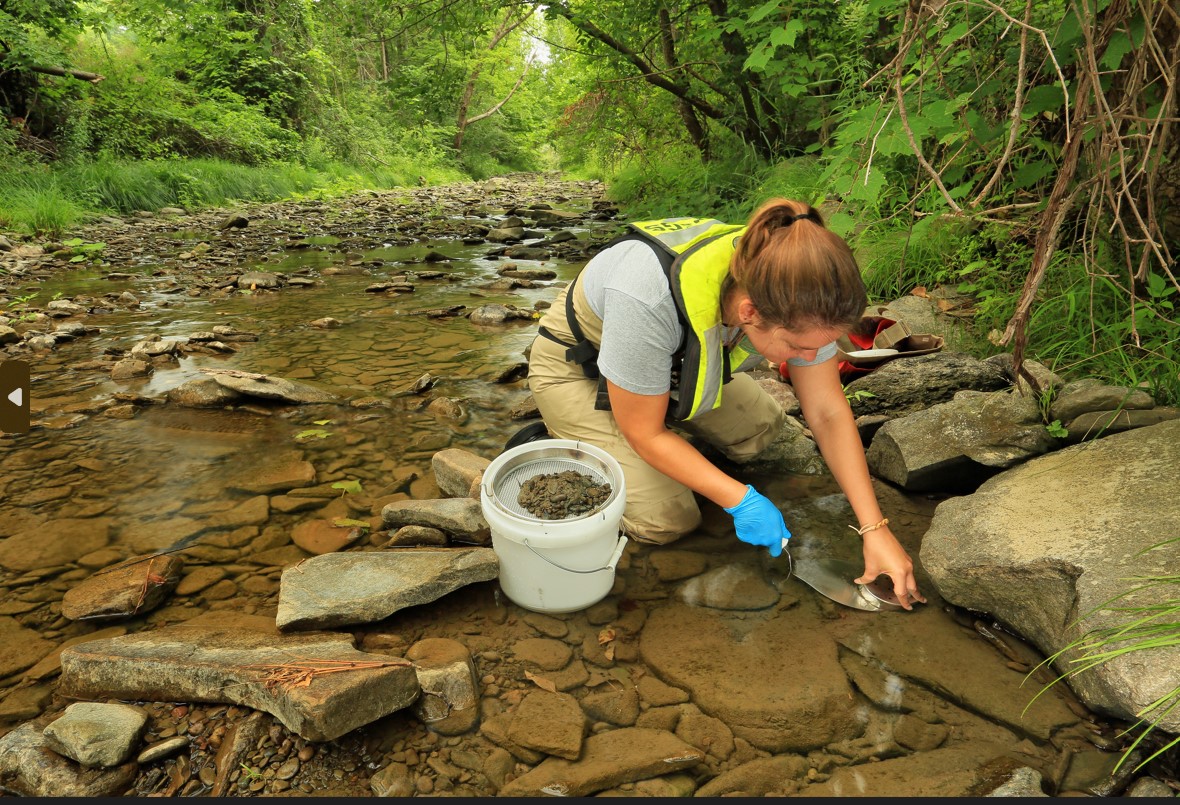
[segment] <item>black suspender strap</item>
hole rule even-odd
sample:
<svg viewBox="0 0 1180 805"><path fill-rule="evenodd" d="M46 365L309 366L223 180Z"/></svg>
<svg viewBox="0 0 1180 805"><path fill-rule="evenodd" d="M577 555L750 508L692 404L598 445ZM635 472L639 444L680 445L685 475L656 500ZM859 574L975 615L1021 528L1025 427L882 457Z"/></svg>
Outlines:
<svg viewBox="0 0 1180 805"><path fill-rule="evenodd" d="M566 348L566 359L579 365L587 378L596 379L600 376L596 361L599 349L586 339L582 330L577 321L574 309L574 290L577 278L571 283L566 295L566 308L567 324L573 336L576 340L572 345L558 338L543 326L538 326L538 334Z"/></svg>

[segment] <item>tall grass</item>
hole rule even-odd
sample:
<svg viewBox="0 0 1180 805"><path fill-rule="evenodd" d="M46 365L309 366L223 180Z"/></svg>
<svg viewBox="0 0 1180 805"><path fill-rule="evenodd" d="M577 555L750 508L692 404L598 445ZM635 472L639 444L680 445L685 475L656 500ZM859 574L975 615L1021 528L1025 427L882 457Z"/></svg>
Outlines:
<svg viewBox="0 0 1180 805"><path fill-rule="evenodd" d="M249 201L270 201L306 194L339 195L366 189L418 185L420 180L445 181L459 178L457 169L428 165L406 158L402 163L368 168L329 162L312 168L297 164L246 166L216 159L178 159L134 161L107 159L53 166L28 165L0 175L0 226L22 233L57 235L100 214L126 215L140 210L155 211L165 207L180 207L190 211Z"/></svg>
<svg viewBox="0 0 1180 805"><path fill-rule="evenodd" d="M631 155L609 180L609 195L635 218L654 218L684 216L711 217L734 223L745 221L755 205L751 190L760 180L766 168L747 152L735 149L727 156L706 163L689 147L671 147L654 157L644 154Z"/></svg>

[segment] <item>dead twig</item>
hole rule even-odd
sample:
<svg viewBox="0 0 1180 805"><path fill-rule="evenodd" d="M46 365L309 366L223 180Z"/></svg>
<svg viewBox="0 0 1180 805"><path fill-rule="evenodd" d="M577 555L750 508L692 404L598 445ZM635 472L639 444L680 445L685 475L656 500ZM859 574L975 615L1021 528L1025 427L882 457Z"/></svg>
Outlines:
<svg viewBox="0 0 1180 805"><path fill-rule="evenodd" d="M152 572L155 557L152 557L145 573L144 581L139 593L137 601L131 613L136 614L144 604L150 585L162 585L167 582L167 578Z"/></svg>
<svg viewBox="0 0 1180 805"><path fill-rule="evenodd" d="M273 691L281 687L307 687L317 677L329 674L360 670L372 670L389 667L412 667L413 663L409 660L395 659L384 661L356 661L303 659L287 663L246 665L245 669L258 670L261 674L260 680L268 690Z"/></svg>

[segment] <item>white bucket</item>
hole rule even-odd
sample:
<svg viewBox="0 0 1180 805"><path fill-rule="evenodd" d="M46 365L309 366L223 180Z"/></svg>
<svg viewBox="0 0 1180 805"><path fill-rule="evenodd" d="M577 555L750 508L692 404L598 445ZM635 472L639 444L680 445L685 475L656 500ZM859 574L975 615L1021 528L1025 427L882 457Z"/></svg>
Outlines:
<svg viewBox="0 0 1180 805"><path fill-rule="evenodd" d="M615 568L627 541L619 531L625 503L624 477L618 462L601 448L573 440L548 439L522 444L501 454L486 468L481 485L481 510L490 527L493 547L499 562L500 588L515 603L529 610L546 613L562 613L583 610L604 598L613 586ZM522 485L537 475L560 472L574 469L612 487L607 501L590 513L559 520L537 518L517 502Z"/></svg>

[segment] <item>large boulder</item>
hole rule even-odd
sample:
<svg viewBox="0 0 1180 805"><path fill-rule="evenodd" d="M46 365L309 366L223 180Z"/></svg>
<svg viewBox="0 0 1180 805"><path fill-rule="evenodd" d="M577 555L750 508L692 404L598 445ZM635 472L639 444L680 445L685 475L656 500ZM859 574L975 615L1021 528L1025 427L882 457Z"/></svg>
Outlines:
<svg viewBox="0 0 1180 805"><path fill-rule="evenodd" d="M1176 584L1150 585L1142 580L1176 574L1178 549L1175 540L1180 519L1180 498L1174 492L1180 469L1180 421L1170 421L1066 448L1032 460L988 480L973 493L940 503L922 543L919 560L945 600L962 607L991 614L1037 645L1053 662L1060 674L1078 669L1078 640L1129 624L1143 615L1140 610L1176 601ZM1180 645L1125 652L1067 678L1071 687L1091 709L1132 721L1153 702L1180 687ZM1168 732L1180 732L1180 708L1163 715L1158 726Z"/></svg>

